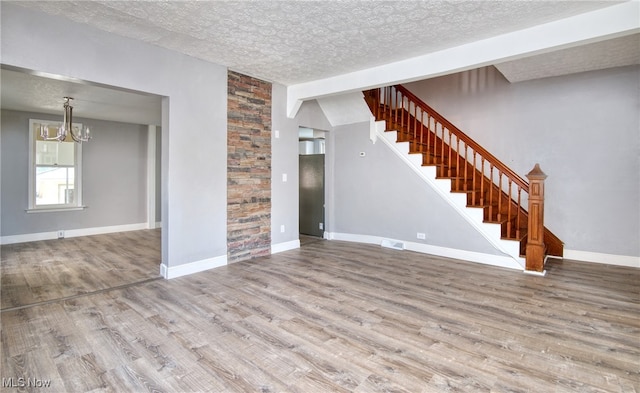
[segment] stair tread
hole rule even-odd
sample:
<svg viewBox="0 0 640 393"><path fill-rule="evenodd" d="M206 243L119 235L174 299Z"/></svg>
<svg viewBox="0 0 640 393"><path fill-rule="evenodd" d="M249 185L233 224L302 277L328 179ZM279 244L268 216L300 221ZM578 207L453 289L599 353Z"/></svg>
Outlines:
<svg viewBox="0 0 640 393"><path fill-rule="evenodd" d="M479 189L471 190L466 190L452 189L451 192L454 193L463 193L461 194L468 193L477 193L484 192Z"/></svg>
<svg viewBox="0 0 640 393"><path fill-rule="evenodd" d="M483 223L501 224L500 238L504 240L520 241L520 254L524 254L527 238L527 221L520 206L518 201L508 201L505 193L494 185L489 177L476 169L475 163L471 164L462 153L457 152L455 146L449 146L445 137L440 136L429 129L429 125L423 125L419 117L415 118L406 108L391 108L387 105L379 102L377 110L373 110L376 96L372 96L371 104L369 104L378 120L386 121L387 131L397 131L397 142L409 142L409 154L422 154L422 167L436 167L436 179L451 179L451 194L467 194L467 208L482 208ZM510 236L506 236L507 229L510 229ZM488 200L491 196L495 200ZM419 128L415 128L416 123Z"/></svg>

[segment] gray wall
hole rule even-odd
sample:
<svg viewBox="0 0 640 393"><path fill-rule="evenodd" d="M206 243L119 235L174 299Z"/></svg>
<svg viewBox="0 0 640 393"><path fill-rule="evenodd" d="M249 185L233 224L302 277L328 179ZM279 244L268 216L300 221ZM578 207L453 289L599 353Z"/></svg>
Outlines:
<svg viewBox="0 0 640 393"><path fill-rule="evenodd" d="M376 236L468 251L498 255L502 255L427 184L415 173L380 140L374 145L369 139L369 122L335 127L330 136L333 148L332 158L335 171L333 182L334 206L332 213L333 221L331 232ZM425 233L427 239L419 240L416 236L418 232ZM365 156L361 157L359 152L364 152Z"/></svg>
<svg viewBox="0 0 640 393"><path fill-rule="evenodd" d="M146 192L147 126L78 118L74 120L91 126L94 131L93 140L82 145L83 202L88 208L81 211L46 213L25 213L28 206L29 132L29 118L60 121L60 117L45 114L2 110L1 122L2 142L1 148L2 170L1 177L3 193L1 203L2 224L1 233L5 236L73 229L145 223L146 219Z"/></svg>
<svg viewBox="0 0 640 393"><path fill-rule="evenodd" d="M537 162L548 176L546 184L545 224L565 242L565 249L628 256L640 256L640 126L640 96L640 67L632 66L510 84L493 67L407 84L407 88L524 177Z"/></svg>
<svg viewBox="0 0 640 393"><path fill-rule="evenodd" d="M287 118L286 108L286 87L274 83L272 93L272 223L272 245L299 240L299 172L298 168L299 138L298 130L299 126L328 131L332 128L318 104L315 100L303 103L294 119ZM328 169L324 176L329 182L331 173ZM287 173L287 182L282 182L282 176ZM280 232L281 225L285 225L285 233ZM275 138L275 131L279 131L279 138ZM326 190L327 196L331 190ZM328 220L325 225L329 225Z"/></svg>
<svg viewBox="0 0 640 393"><path fill-rule="evenodd" d="M226 186L227 68L134 40L107 33L57 17L26 9L17 5L1 2L1 56L3 64L84 80L156 94L163 96L162 147L162 261L169 268L188 263L226 256Z"/></svg>
<svg viewBox="0 0 640 393"><path fill-rule="evenodd" d="M274 83L272 87L272 158L271 229L271 237L272 245L299 240L298 205L299 201L298 194L298 126L297 120L288 118L286 112L286 87ZM287 174L287 182L282 181L282 174ZM282 233L280 229L283 224L286 232ZM277 130L279 137L275 137Z"/></svg>

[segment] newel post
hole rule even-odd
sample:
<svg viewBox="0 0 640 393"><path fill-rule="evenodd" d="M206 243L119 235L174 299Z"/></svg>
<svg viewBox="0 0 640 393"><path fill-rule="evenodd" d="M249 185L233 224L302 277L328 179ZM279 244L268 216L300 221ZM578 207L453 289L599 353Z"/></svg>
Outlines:
<svg viewBox="0 0 640 393"><path fill-rule="evenodd" d="M528 235L526 250L526 265L525 269L528 271L538 272L542 273L544 269L545 244L544 243L544 181L547 176L540 168L538 163L534 168L526 175L530 183L529 190L528 213Z"/></svg>

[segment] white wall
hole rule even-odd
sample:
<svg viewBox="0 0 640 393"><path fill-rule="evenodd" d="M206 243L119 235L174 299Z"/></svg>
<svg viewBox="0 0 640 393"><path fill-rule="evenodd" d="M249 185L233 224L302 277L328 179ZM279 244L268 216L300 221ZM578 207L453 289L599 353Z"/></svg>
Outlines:
<svg viewBox="0 0 640 393"><path fill-rule="evenodd" d="M163 100L162 144L162 256L165 276L172 276L171 269L187 263L202 268L226 263L226 188L227 68L133 40L110 34L54 16L28 10L16 5L1 2L1 62L7 65L156 94L167 97ZM181 274L189 272L189 268L180 270Z"/></svg>
<svg viewBox="0 0 640 393"><path fill-rule="evenodd" d="M546 183L545 225L565 242L565 256L570 257L573 251L635 257L640 256L640 129L639 121L640 105L640 67L632 66L510 84L493 67L407 84L407 88L524 177L537 162L548 176Z"/></svg>

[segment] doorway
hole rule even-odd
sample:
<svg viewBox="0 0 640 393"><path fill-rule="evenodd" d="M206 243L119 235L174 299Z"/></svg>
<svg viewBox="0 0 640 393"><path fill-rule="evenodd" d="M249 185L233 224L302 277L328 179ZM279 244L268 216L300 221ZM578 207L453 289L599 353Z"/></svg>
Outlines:
<svg viewBox="0 0 640 393"><path fill-rule="evenodd" d="M26 176L3 176L2 215L8 225L3 226L0 253L2 295L0 303L0 311L33 306L158 279L162 257L161 202L161 183L162 139L157 126L141 126L141 124L162 124L162 96L83 81L72 80L64 76L46 76L37 71L0 65L2 100L2 155L13 165L19 166L29 162L29 146L36 147L38 129L29 128L31 118L57 123L62 119L62 97L72 93L80 110L73 112L95 131L95 139L87 143L82 155L83 194L90 207L84 214L82 206L74 211L61 211L24 215L24 204L30 198L37 199L35 175L32 184ZM77 197L80 190L79 183L68 183L65 179L53 182L52 199L42 203L40 208L70 203L69 196ZM4 191L32 188L30 195ZM23 170L36 172L35 162ZM60 185L63 199L57 198ZM146 219L147 229L140 224Z"/></svg>
<svg viewBox="0 0 640 393"><path fill-rule="evenodd" d="M301 127L299 130L299 230L301 235L304 235L322 238L324 236L325 224L325 132Z"/></svg>

